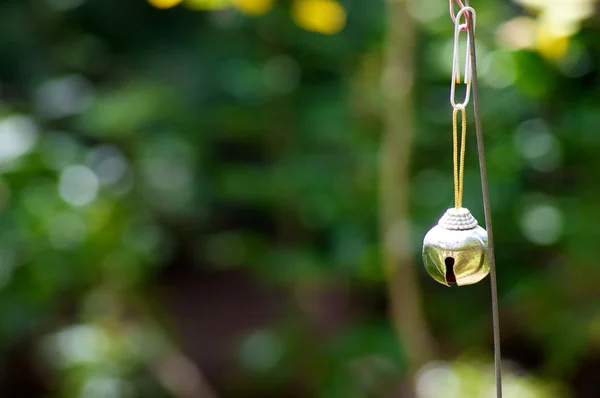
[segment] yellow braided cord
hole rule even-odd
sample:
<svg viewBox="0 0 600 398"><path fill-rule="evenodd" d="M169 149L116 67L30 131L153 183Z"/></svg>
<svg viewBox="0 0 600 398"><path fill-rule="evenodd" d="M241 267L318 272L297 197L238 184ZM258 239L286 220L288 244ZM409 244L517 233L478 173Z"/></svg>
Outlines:
<svg viewBox="0 0 600 398"><path fill-rule="evenodd" d="M460 207L458 203L459 202L458 195L459 190L458 171L458 163L457 165L458 160L457 127L457 121L456 121L458 109L454 107L452 116L453 136L453 168L454 188L455 206L457 209Z"/></svg>
<svg viewBox="0 0 600 398"><path fill-rule="evenodd" d="M464 180L464 165L466 134L467 125L466 116L466 112L464 108L453 108L453 154L454 176L455 206L456 210L462 207L462 203ZM458 164L458 136L457 116L459 109L461 112L462 124L460 152L460 164Z"/></svg>
<svg viewBox="0 0 600 398"><path fill-rule="evenodd" d="M461 151L460 167L459 176L459 193L458 197L459 199L458 208L462 207L463 190L464 182L464 162L466 146L466 133L467 127L466 112L464 107L461 108L462 126Z"/></svg>

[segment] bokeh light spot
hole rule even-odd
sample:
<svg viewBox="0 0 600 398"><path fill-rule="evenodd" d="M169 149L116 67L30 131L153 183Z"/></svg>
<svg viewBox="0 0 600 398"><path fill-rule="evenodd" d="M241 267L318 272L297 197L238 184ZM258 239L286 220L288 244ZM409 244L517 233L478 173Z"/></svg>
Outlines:
<svg viewBox="0 0 600 398"><path fill-rule="evenodd" d="M250 369L260 372L272 369L281 359L283 355L283 344L277 336L271 332L265 330L261 330L252 334L246 339L241 348L240 359L243 364Z"/></svg>
<svg viewBox="0 0 600 398"><path fill-rule="evenodd" d="M548 172L554 170L559 166L561 159L561 150L558 140L549 131L547 124L542 119L533 119L525 122L520 125L515 135L515 145L523 157L528 160L533 168L544 172Z"/></svg>
<svg viewBox="0 0 600 398"><path fill-rule="evenodd" d="M172 8L182 2L182 0L148 0L149 4L157 8L164 9Z"/></svg>
<svg viewBox="0 0 600 398"><path fill-rule="evenodd" d="M559 59L567 52L569 44L569 37L565 35L557 35L542 27L541 27L538 33L536 41L536 45L540 54L550 59Z"/></svg>
<svg viewBox="0 0 600 398"><path fill-rule="evenodd" d="M507 87L511 85L515 82L517 75L517 66L512 53L498 50L489 53L485 55L482 60L481 77L484 82L491 87L499 89Z"/></svg>
<svg viewBox="0 0 600 398"><path fill-rule="evenodd" d="M511 50L532 49L535 45L537 27L535 20L529 17L520 16L503 23L497 30L496 37L499 44L505 48Z"/></svg>
<svg viewBox="0 0 600 398"><path fill-rule="evenodd" d="M64 329L50 337L46 345L47 352L59 354L50 356L52 360L59 361L61 366L71 366L77 364L95 362L101 361L108 349L109 341L107 336L102 329L93 326L85 325L74 325Z"/></svg>
<svg viewBox="0 0 600 398"><path fill-rule="evenodd" d="M515 143L518 149L524 157L530 159L542 156L547 153L551 146L552 136L549 132L547 124L542 119L535 119L524 122L520 125L515 135Z"/></svg>
<svg viewBox="0 0 600 398"><path fill-rule="evenodd" d="M83 206L92 202L97 197L99 186L99 182L95 173L87 167L79 165L67 167L61 174L59 184L59 192L61 197L68 203L74 206Z"/></svg>
<svg viewBox="0 0 600 398"><path fill-rule="evenodd" d="M191 172L186 163L182 162L178 162L172 159L157 158L150 158L145 164L145 172L150 184L155 188L167 192L185 190L191 183L193 178Z"/></svg>
<svg viewBox="0 0 600 398"><path fill-rule="evenodd" d="M437 0L419 0L421 1L408 2L408 10L413 18L425 25L432 24L438 21L442 16L446 16L447 10L447 4L444 3Z"/></svg>
<svg viewBox="0 0 600 398"><path fill-rule="evenodd" d="M298 0L294 2L292 10L292 16L297 25L307 30L330 35L340 32L344 27L346 23L346 13L344 8L337 1L331 0Z"/></svg>
<svg viewBox="0 0 600 398"><path fill-rule="evenodd" d="M540 204L529 207L525 210L521 218L521 228L526 238L532 242L541 245L549 245L555 243L559 238L563 230L563 215L557 207L549 204Z"/></svg>
<svg viewBox="0 0 600 398"><path fill-rule="evenodd" d="M11 116L0 122L0 163L9 163L30 152L35 146L38 136L38 127L31 118L23 116Z"/></svg>
<svg viewBox="0 0 600 398"><path fill-rule="evenodd" d="M126 396L124 393L125 382L119 378L110 376L100 375L96 375L91 377L84 382L80 395L80 398L120 398Z"/></svg>
<svg viewBox="0 0 600 398"><path fill-rule="evenodd" d="M78 114L85 110L91 103L93 98L91 85L87 80L80 76L74 75L47 81L40 86L35 95L35 104L39 114L49 119L59 118Z"/></svg>
<svg viewBox="0 0 600 398"><path fill-rule="evenodd" d="M460 398L461 388L461 384L460 380L450 367L444 363L439 362L430 364L422 370L421 370L417 376L417 392L419 398L437 398L441 397L450 398Z"/></svg>
<svg viewBox="0 0 600 398"><path fill-rule="evenodd" d="M115 184L123 178L128 169L128 165L124 156L118 148L110 145L103 145L96 148L90 153L88 160L88 164L98 177L99 181L102 185L110 185Z"/></svg>
<svg viewBox="0 0 600 398"><path fill-rule="evenodd" d="M201 376L195 363L181 355L172 355L162 362L158 370L158 376L161 382L169 391L173 392L175 396L185 397L202 396L202 385Z"/></svg>
<svg viewBox="0 0 600 398"><path fill-rule="evenodd" d="M194 175L192 171L192 154L191 149L186 142L175 139L160 140L147 143L140 160L141 174L152 200L156 205L165 209L176 210L181 210L190 204L193 193Z"/></svg>

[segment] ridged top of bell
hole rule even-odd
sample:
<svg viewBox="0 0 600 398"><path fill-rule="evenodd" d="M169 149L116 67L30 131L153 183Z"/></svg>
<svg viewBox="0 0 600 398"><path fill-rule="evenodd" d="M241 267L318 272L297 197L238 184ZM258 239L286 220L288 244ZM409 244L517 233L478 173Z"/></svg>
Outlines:
<svg viewBox="0 0 600 398"><path fill-rule="evenodd" d="M438 222L438 225L446 229L451 230L467 230L475 228L478 224L477 220L473 216L468 209L464 208L449 208L441 218Z"/></svg>

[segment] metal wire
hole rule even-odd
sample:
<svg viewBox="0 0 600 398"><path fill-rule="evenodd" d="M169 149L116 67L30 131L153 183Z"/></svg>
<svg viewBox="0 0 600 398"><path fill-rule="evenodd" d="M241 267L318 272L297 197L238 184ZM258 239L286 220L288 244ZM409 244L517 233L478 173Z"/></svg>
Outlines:
<svg viewBox="0 0 600 398"><path fill-rule="evenodd" d="M468 28L470 37L471 59L472 91L474 114L479 162L481 179L486 228L488 236L488 252L489 256L492 308L494 352L494 363L496 384L497 398L502 398L501 363L501 352L497 286L494 244L493 238L492 221L490 206L487 173L481 120L479 103L478 82L475 39L473 24L469 24ZM466 0L466 7L470 6L470 1Z"/></svg>
<svg viewBox="0 0 600 398"><path fill-rule="evenodd" d="M464 8L465 7L462 2L461 0L449 0L449 7L450 15L452 20L456 25L457 21L457 17L454 13L454 5L455 1L459 6L459 10ZM468 16L465 16L466 21L464 25L460 25L460 30L464 31L468 29L469 23ZM467 7L468 5L468 1L466 1Z"/></svg>

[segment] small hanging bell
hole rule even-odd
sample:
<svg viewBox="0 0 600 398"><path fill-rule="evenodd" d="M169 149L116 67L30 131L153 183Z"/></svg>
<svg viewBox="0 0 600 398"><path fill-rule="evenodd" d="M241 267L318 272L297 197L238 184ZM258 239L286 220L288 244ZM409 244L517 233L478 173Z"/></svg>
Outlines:
<svg viewBox="0 0 600 398"><path fill-rule="evenodd" d="M438 222L426 235L424 239L422 254L426 270L435 280L444 285L449 286L453 284L460 286L474 284L486 277L490 270L487 248L487 231L479 226L477 221L472 215L468 209L462 207L458 209L452 208L448 209Z"/></svg>

